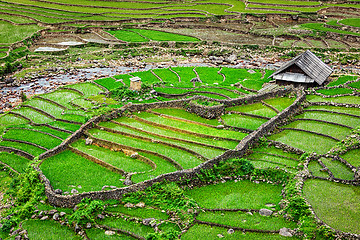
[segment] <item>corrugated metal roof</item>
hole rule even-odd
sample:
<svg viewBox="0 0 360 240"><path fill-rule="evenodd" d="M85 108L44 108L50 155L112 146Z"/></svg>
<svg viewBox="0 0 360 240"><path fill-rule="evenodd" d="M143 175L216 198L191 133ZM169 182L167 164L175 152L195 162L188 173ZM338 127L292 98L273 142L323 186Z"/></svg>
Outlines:
<svg viewBox="0 0 360 240"><path fill-rule="evenodd" d="M273 76L277 75L285 70L289 67L294 64L296 65L305 72L305 74L320 85L330 76L333 71L330 67L326 64L314 54L310 51L308 50L286 63L282 66L269 77L271 77L276 78Z"/></svg>
<svg viewBox="0 0 360 240"><path fill-rule="evenodd" d="M278 74L273 77L274 79L279 80L295 82L302 83L313 83L314 81L313 79L303 74L299 73L283 72Z"/></svg>

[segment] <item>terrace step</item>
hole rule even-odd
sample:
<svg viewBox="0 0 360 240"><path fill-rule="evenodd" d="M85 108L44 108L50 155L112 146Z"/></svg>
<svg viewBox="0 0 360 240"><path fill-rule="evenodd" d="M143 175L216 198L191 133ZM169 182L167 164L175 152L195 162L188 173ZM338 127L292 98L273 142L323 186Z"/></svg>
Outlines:
<svg viewBox="0 0 360 240"><path fill-rule="evenodd" d="M10 129L24 130L38 132L42 134L45 134L50 136L54 138L56 138L62 141L63 141L63 139L50 133L44 132L39 130L27 128L11 127L7 128Z"/></svg>
<svg viewBox="0 0 360 240"><path fill-rule="evenodd" d="M68 108L52 100L42 97L37 95L38 96L33 97L36 98L38 98L39 99L55 105L63 109L64 110L68 110Z"/></svg>
<svg viewBox="0 0 360 240"><path fill-rule="evenodd" d="M232 229L236 231L249 232L266 233L278 233L281 231L277 230L271 230L253 229L247 229L239 227L237 227L221 224L209 222L207 222L195 219L194 222L195 223L201 224L218 227L229 229Z"/></svg>
<svg viewBox="0 0 360 240"><path fill-rule="evenodd" d="M138 128L122 123L113 120L109 121L111 122L118 125L141 132L159 137L173 140L183 142L189 143L201 146L222 150L226 151L230 149L226 148L225 148L207 144L202 143L184 139L162 135L151 132Z"/></svg>
<svg viewBox="0 0 360 240"><path fill-rule="evenodd" d="M29 145L34 146L41 149L46 151L50 149L48 149L42 146L38 145L37 144L25 141L13 139L9 139L5 138L2 137L3 142L4 141L15 142L26 144Z"/></svg>
<svg viewBox="0 0 360 240"><path fill-rule="evenodd" d="M339 142L340 140L334 137L324 134L312 131L302 129L292 128L280 128L281 131L281 129L284 130L291 130L305 132L318 135L321 136L329 138Z"/></svg>
<svg viewBox="0 0 360 240"><path fill-rule="evenodd" d="M112 231L123 234L130 236L136 239L142 240L146 240L146 238L145 238L129 231L127 231L122 229L109 227L105 225L95 225L96 228L104 229Z"/></svg>
<svg viewBox="0 0 360 240"><path fill-rule="evenodd" d="M132 115L132 117L136 119L138 121L143 122L147 124L162 128L167 129L174 131L192 135L200 137L213 139L220 140L225 140L230 141L239 142L239 140L235 139L214 136L203 134L198 133L190 131L177 128L149 121L145 119L139 117L135 115Z"/></svg>
<svg viewBox="0 0 360 240"><path fill-rule="evenodd" d="M323 120L317 119L301 118L294 118L293 121L313 121L325 123L334 125L343 127L351 129L354 129L351 127L346 125L333 122L331 122Z"/></svg>
<svg viewBox="0 0 360 240"><path fill-rule="evenodd" d="M145 141L158 143L163 145L175 148L188 152L193 155L202 160L205 161L209 160L209 159L198 153L194 151L184 147L176 145L176 144L169 143L162 141L140 136L128 133L127 133L117 130L105 127L101 127L97 125L96 128L109 132L126 136L137 139L140 139Z"/></svg>
<svg viewBox="0 0 360 240"><path fill-rule="evenodd" d="M104 148L112 149L116 150L120 150L122 151L123 149L127 150L131 150L133 151L146 153L157 156L169 162L175 166L178 170L182 170L184 169L179 163L172 159L166 156L153 151L146 150L138 148L132 147L125 145L117 143L103 139L95 137L89 133L87 131L87 135L89 135L93 140L93 144L97 145Z"/></svg>
<svg viewBox="0 0 360 240"><path fill-rule="evenodd" d="M235 111L226 111L225 114L229 113L233 114L237 114L251 117L263 119L268 120L272 119L271 118L263 116L252 114L243 112Z"/></svg>
<svg viewBox="0 0 360 240"><path fill-rule="evenodd" d="M327 110L319 109L305 109L304 112L324 112L336 114L349 116L353 117L360 118L360 116L358 115L351 114L347 113L340 112Z"/></svg>
<svg viewBox="0 0 360 240"><path fill-rule="evenodd" d="M270 108L277 113L280 113L280 111L271 105L262 100L261 99L261 103L266 106Z"/></svg>

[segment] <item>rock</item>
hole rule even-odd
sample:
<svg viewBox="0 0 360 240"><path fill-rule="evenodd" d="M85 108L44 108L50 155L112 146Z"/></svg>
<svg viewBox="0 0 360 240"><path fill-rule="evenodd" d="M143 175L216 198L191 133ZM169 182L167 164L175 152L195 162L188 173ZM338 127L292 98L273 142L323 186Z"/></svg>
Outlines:
<svg viewBox="0 0 360 240"><path fill-rule="evenodd" d="M48 212L49 215L53 215L58 212L56 209L53 209Z"/></svg>
<svg viewBox="0 0 360 240"><path fill-rule="evenodd" d="M77 194L78 192L78 190L76 189L72 189L71 192L73 194Z"/></svg>
<svg viewBox="0 0 360 240"><path fill-rule="evenodd" d="M67 214L64 212L60 212L59 216L60 214L60 218L61 217L65 216Z"/></svg>
<svg viewBox="0 0 360 240"><path fill-rule="evenodd" d="M124 207L129 208L133 208L136 206L134 204L130 203L126 203L124 206Z"/></svg>
<svg viewBox="0 0 360 240"><path fill-rule="evenodd" d="M257 72L251 69L247 71L249 72L247 73L253 74Z"/></svg>
<svg viewBox="0 0 360 240"><path fill-rule="evenodd" d="M91 223L87 223L85 227L88 229L90 229L92 227Z"/></svg>
<svg viewBox="0 0 360 240"><path fill-rule="evenodd" d="M60 217L59 213L55 213L53 216L53 220L58 221Z"/></svg>
<svg viewBox="0 0 360 240"><path fill-rule="evenodd" d="M268 216L272 215L273 211L268 209L260 209L259 214L262 216Z"/></svg>
<svg viewBox="0 0 360 240"><path fill-rule="evenodd" d="M57 189L54 191L56 194L60 194L61 195L63 191L61 189Z"/></svg>
<svg viewBox="0 0 360 240"><path fill-rule="evenodd" d="M23 231L19 232L19 235L23 235L27 234L27 230L21 230Z"/></svg>
<svg viewBox="0 0 360 240"><path fill-rule="evenodd" d="M156 222L155 218L145 218L147 219L143 219L142 223L144 223L142 224L148 226L149 225L153 222Z"/></svg>
<svg viewBox="0 0 360 240"><path fill-rule="evenodd" d="M285 228L281 228L279 234L282 236L288 237L292 237L294 235L289 231L292 229L290 229L283 227Z"/></svg>
<svg viewBox="0 0 360 240"><path fill-rule="evenodd" d="M226 126L222 125L217 125L216 128L218 129L222 129Z"/></svg>
<svg viewBox="0 0 360 240"><path fill-rule="evenodd" d="M76 186L80 189L83 187L80 185Z"/></svg>
<svg viewBox="0 0 360 240"><path fill-rule="evenodd" d="M106 188L110 188L108 187L110 186L106 185L102 187L102 190L105 190Z"/></svg>
<svg viewBox="0 0 360 240"><path fill-rule="evenodd" d="M89 138L86 138L85 144L87 145L91 145L93 142L93 140Z"/></svg>
<svg viewBox="0 0 360 240"><path fill-rule="evenodd" d="M111 189L117 189L117 187L115 186L110 186Z"/></svg>
<svg viewBox="0 0 360 240"><path fill-rule="evenodd" d="M16 235L14 239L17 240L21 240L21 236L19 235L17 235L17 237Z"/></svg>
<svg viewBox="0 0 360 240"><path fill-rule="evenodd" d="M232 229L228 229L227 233L229 234L233 234L235 231Z"/></svg>
<svg viewBox="0 0 360 240"><path fill-rule="evenodd" d="M79 232L81 229L79 225L77 224L76 223L74 230L76 231L74 232Z"/></svg>
<svg viewBox="0 0 360 240"><path fill-rule="evenodd" d="M196 78L191 79L190 82L201 82L199 78L196 77Z"/></svg>
<svg viewBox="0 0 360 240"><path fill-rule="evenodd" d="M237 60L237 56L234 54L232 55L230 55L227 59L226 57L225 62L232 63L236 61Z"/></svg>
<svg viewBox="0 0 360 240"><path fill-rule="evenodd" d="M101 220L105 218L105 216L101 214L99 214L98 213L97 218Z"/></svg>
<svg viewBox="0 0 360 240"><path fill-rule="evenodd" d="M132 154L131 155L130 157L134 159L135 159L140 155L136 152Z"/></svg>
<svg viewBox="0 0 360 240"><path fill-rule="evenodd" d="M67 195L70 193L67 191L62 194Z"/></svg>
<svg viewBox="0 0 360 240"><path fill-rule="evenodd" d="M126 179L124 182L124 185L128 186L133 184L133 183L130 179Z"/></svg>
<svg viewBox="0 0 360 240"><path fill-rule="evenodd" d="M218 239L219 238L222 238L225 237L221 234L217 234Z"/></svg>
<svg viewBox="0 0 360 240"><path fill-rule="evenodd" d="M138 207L142 208L145 207L145 203L144 202L140 202L134 206Z"/></svg>
<svg viewBox="0 0 360 240"><path fill-rule="evenodd" d="M270 203L266 204L265 205L265 206L270 207L275 207L277 205Z"/></svg>
<svg viewBox="0 0 360 240"><path fill-rule="evenodd" d="M105 235L111 236L117 234L113 231L107 230L106 232L105 230Z"/></svg>
<svg viewBox="0 0 360 240"><path fill-rule="evenodd" d="M12 108L12 104L11 104L8 102L7 101L4 105L5 108Z"/></svg>
<svg viewBox="0 0 360 240"><path fill-rule="evenodd" d="M31 219L35 219L37 216L38 215L34 214L31 216Z"/></svg>
<svg viewBox="0 0 360 240"><path fill-rule="evenodd" d="M39 220L43 221L49 219L49 217L48 216L44 216Z"/></svg>

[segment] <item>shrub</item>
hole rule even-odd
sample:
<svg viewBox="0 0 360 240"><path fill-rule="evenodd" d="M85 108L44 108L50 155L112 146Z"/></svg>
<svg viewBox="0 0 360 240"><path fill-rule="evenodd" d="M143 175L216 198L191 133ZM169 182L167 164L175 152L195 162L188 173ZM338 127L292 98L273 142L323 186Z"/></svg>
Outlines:
<svg viewBox="0 0 360 240"><path fill-rule="evenodd" d="M103 211L105 206L104 202L103 202L99 200L93 200L86 198L85 197L77 206L78 208L69 218L71 224L75 223L83 225L89 222L95 222L94 219L97 215Z"/></svg>

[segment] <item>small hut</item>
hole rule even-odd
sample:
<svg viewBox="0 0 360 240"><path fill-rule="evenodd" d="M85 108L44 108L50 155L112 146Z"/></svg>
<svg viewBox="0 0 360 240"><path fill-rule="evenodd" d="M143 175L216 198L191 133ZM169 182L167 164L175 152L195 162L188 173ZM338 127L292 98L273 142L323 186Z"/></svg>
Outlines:
<svg viewBox="0 0 360 240"><path fill-rule="evenodd" d="M141 89L141 78L139 77L132 77L134 78L130 78L130 88L128 89L135 91L140 91Z"/></svg>
<svg viewBox="0 0 360 240"><path fill-rule="evenodd" d="M292 84L296 86L314 87L322 85L327 79L333 71L330 67L326 64L314 54L308 50L286 63L282 66L269 77L275 79L277 84L282 85Z"/></svg>

